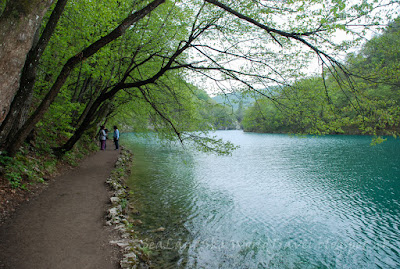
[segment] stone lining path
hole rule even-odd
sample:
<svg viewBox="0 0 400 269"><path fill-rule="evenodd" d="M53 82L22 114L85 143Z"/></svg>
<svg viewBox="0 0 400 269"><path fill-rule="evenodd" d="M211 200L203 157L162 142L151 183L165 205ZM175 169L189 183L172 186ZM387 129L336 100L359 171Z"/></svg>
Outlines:
<svg viewBox="0 0 400 269"><path fill-rule="evenodd" d="M119 250L108 243L117 236L111 227L105 227L105 216L109 201L109 193L105 182L114 166L119 153L111 146L105 151L99 151L88 157L77 167L64 173L51 182L49 187L38 196L20 207L15 214L0 227L0 268L15 269L75 269L91 268L96 269L119 268Z"/></svg>

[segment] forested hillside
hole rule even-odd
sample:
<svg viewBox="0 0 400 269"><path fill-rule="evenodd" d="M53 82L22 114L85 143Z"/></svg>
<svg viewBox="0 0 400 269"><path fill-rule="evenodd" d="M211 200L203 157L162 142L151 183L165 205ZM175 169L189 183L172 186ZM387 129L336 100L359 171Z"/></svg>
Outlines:
<svg viewBox="0 0 400 269"><path fill-rule="evenodd" d="M396 19L381 33L376 35L364 45L360 51L348 54L343 69L338 73L333 73L326 72L321 76L310 77L297 80L293 85L284 88L274 96L274 100L260 98L246 111L243 123L245 131L281 133L288 133L337 134L337 133L350 134L398 135L400 128L400 82L399 78L400 70L400 20Z"/></svg>

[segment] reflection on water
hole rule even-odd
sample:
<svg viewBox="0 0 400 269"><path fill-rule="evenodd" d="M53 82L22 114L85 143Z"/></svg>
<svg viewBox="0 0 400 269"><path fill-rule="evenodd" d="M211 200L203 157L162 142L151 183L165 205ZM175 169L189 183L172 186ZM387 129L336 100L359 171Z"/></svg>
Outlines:
<svg viewBox="0 0 400 269"><path fill-rule="evenodd" d="M231 156L217 156L185 151L178 147L167 147L157 143L155 139L141 139L132 134L125 135L124 141L135 153L134 166L130 184L137 197L136 203L142 213L140 217L144 224L140 229L154 255L155 267L164 268L400 268L400 144L398 140L391 139L382 145L370 146L371 138L359 136L328 136L316 138L292 138L285 135L253 134L236 131L220 131L217 135L240 146ZM153 232L160 227L166 228L165 232Z"/></svg>

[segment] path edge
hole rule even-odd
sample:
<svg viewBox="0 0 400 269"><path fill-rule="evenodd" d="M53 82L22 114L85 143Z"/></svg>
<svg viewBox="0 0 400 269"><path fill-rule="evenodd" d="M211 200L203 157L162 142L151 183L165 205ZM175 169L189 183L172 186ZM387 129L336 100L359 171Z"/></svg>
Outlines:
<svg viewBox="0 0 400 269"><path fill-rule="evenodd" d="M107 210L106 221L106 225L112 227L119 232L119 239L110 241L110 244L119 247L121 256L120 263L121 268L151 268L151 263L150 258L143 241L137 238L137 234L133 227L138 224L131 217L132 214L140 214L135 208L132 202L134 193L129 188L126 182L131 173L131 169L133 164L133 153L129 150L122 148L119 156L115 164L115 166L106 182L112 191L112 195L110 199L111 207Z"/></svg>

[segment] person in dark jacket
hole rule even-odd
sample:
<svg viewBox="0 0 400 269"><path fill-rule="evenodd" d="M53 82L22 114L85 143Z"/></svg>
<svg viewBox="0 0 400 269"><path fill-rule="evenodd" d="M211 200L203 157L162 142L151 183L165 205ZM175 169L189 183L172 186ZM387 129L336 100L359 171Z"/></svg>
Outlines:
<svg viewBox="0 0 400 269"><path fill-rule="evenodd" d="M105 150L106 146L106 142L107 136L105 129L105 126L103 125L100 130L99 137L101 146L100 148L101 150Z"/></svg>

